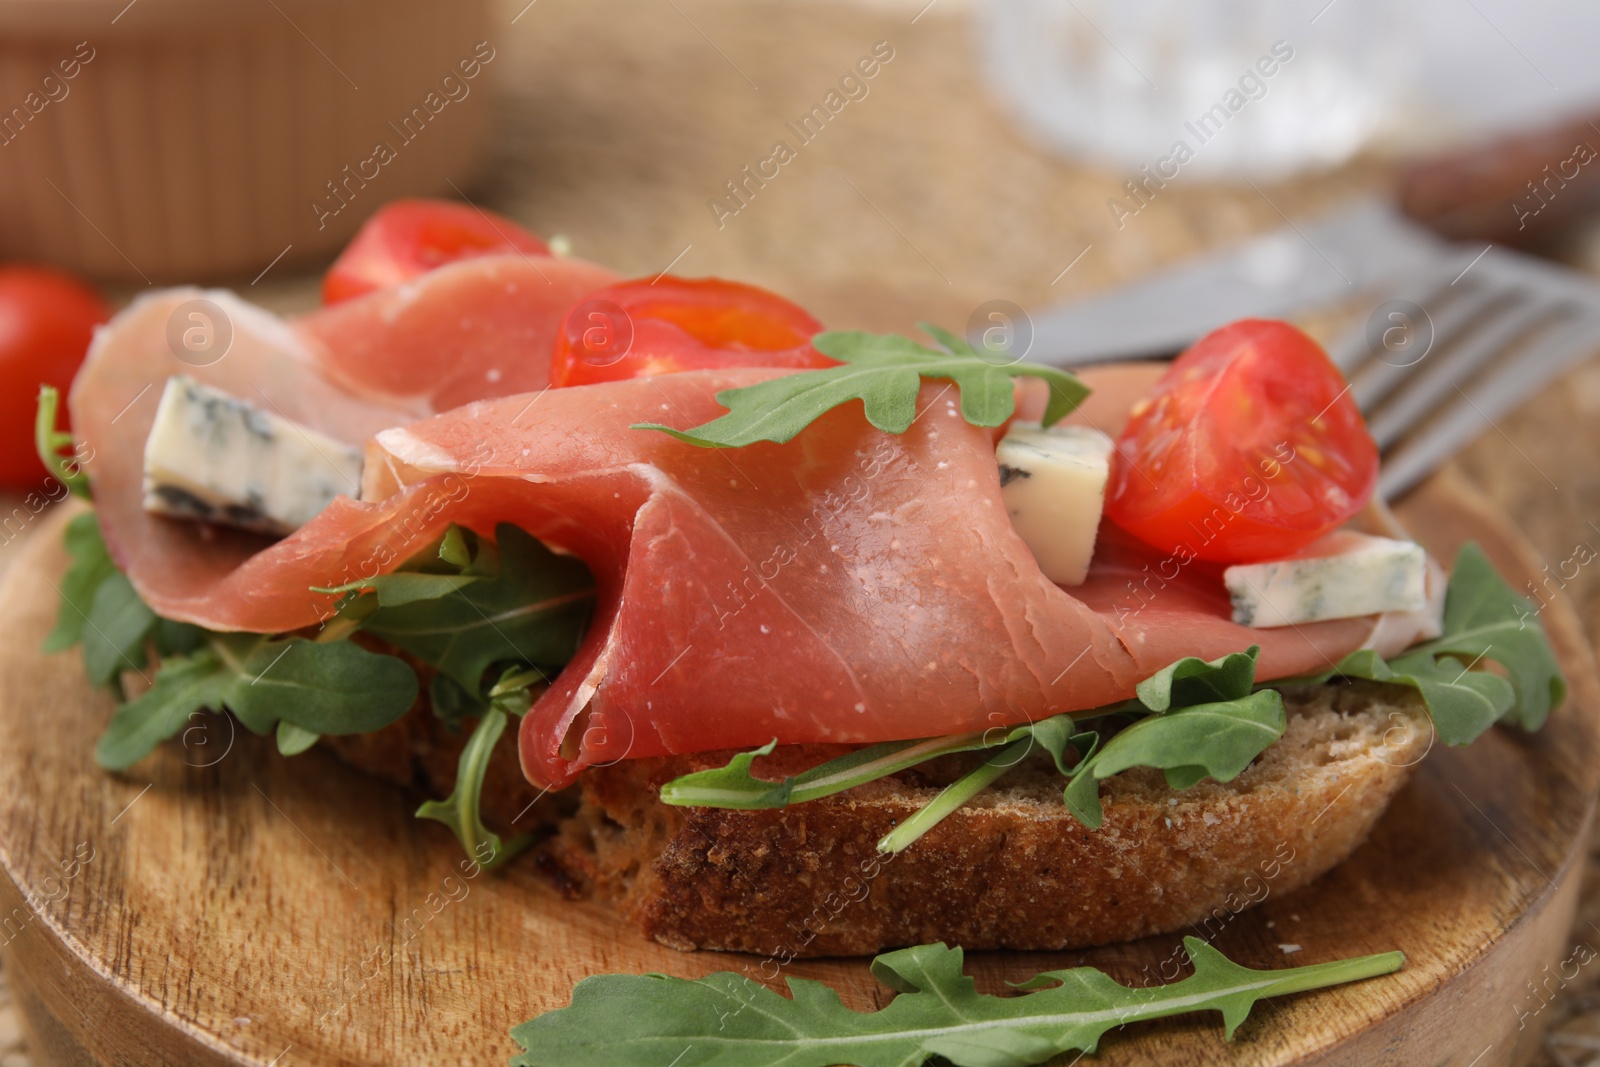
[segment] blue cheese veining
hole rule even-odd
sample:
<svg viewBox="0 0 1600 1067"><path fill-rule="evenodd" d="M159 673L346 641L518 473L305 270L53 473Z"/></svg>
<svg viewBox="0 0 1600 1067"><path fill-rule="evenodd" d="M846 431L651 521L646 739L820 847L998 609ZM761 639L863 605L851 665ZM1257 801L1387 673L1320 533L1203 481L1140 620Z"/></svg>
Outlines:
<svg viewBox="0 0 1600 1067"><path fill-rule="evenodd" d="M1223 577L1232 600L1232 621L1247 626L1266 628L1394 612L1420 612L1427 608L1427 563L1424 551L1418 544L1341 530L1323 538L1290 557L1276 561L1227 567Z"/></svg>
<svg viewBox="0 0 1600 1067"><path fill-rule="evenodd" d="M144 453L144 508L152 513L230 526L284 536L306 524L339 495L357 496L363 471L361 450L185 376L173 376L166 383Z"/></svg>
<svg viewBox="0 0 1600 1067"><path fill-rule="evenodd" d="M1074 586L1084 582L1093 555L1107 482L1112 441L1097 430L1074 426L1057 426L1045 429L1036 424L1016 422L997 445L1002 500L1016 530L1032 552L1046 577L1059 585Z"/></svg>

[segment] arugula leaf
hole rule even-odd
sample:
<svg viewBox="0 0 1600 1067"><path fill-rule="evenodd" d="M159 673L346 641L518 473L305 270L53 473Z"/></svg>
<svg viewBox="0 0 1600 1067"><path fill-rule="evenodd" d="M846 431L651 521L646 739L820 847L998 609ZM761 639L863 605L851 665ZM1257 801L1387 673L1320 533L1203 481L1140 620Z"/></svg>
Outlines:
<svg viewBox="0 0 1600 1067"><path fill-rule="evenodd" d="M1474 542L1463 546L1451 575L1445 606L1442 637L1413 647L1387 663L1370 651L1359 651L1344 658L1334 669L1304 680L1314 683L1338 676L1399 684L1418 689L1427 705L1438 736L1449 745L1466 745L1498 721L1506 720L1534 732L1565 698L1566 686L1557 659L1531 603L1513 591ZM1473 669L1482 659L1497 662L1505 669L1508 678Z"/></svg>
<svg viewBox="0 0 1600 1067"><path fill-rule="evenodd" d="M497 575L501 557L497 547L491 542L483 541L457 525L451 525L432 547L423 550L397 570L387 574L375 575L330 587L312 587L312 592L327 594L358 594L370 591L376 594L376 606L388 608L399 607L416 602L443 598L476 581Z"/></svg>
<svg viewBox="0 0 1600 1067"><path fill-rule="evenodd" d="M169 659L157 673L152 687L136 699L120 705L96 745L95 758L100 767L114 771L125 770L151 752L157 745L179 733L195 712L220 709L230 681L229 672L218 656L208 651L193 656Z"/></svg>
<svg viewBox="0 0 1600 1067"><path fill-rule="evenodd" d="M284 720L314 733L338 735L371 733L393 723L415 703L419 688L414 670L401 659L368 650L349 641L318 643L298 637L280 641L251 637L241 641L226 637L214 642L235 675L225 699L226 706L252 731L264 735Z"/></svg>
<svg viewBox="0 0 1600 1067"><path fill-rule="evenodd" d="M512 1060L513 1067L778 1067L825 1067L846 1062L861 1067L915 1067L937 1056L957 1067L1029 1067L1071 1050L1093 1053L1105 1032L1126 1024L1202 1010L1220 1011L1230 1040L1259 1000L1391 974L1404 964L1404 955L1394 952L1279 970L1257 970L1236 964L1198 938L1186 937L1183 943L1195 967L1192 976L1165 986L1132 989L1089 967L1044 972L1017 987L1026 994L1006 997L980 994L964 970L963 950L936 943L882 954L871 963L874 977L899 994L878 1012L848 1010L831 988L813 980L788 978L788 999L740 974L722 971L694 981L657 975L601 975L583 979L574 990L570 1006L546 1013L510 1031L524 1051Z"/></svg>
<svg viewBox="0 0 1600 1067"><path fill-rule="evenodd" d="M285 756L292 756L300 754L310 749L320 740L321 735L284 720L278 722L275 735L275 739L280 753Z"/></svg>
<svg viewBox="0 0 1600 1067"><path fill-rule="evenodd" d="M911 845L940 822L980 793L1029 754L1032 742L1031 737L1024 737L1014 741L988 756L979 766L942 790L936 798L913 814L878 842L877 851L885 853L898 853Z"/></svg>
<svg viewBox="0 0 1600 1067"><path fill-rule="evenodd" d="M1101 733L1081 728L1086 720L1124 714L1160 715L1176 708L1209 707L1209 722L1221 721L1229 726L1214 736L1191 737L1199 720L1183 720L1173 727L1145 727L1137 747L1124 742L1122 754L1189 748L1188 764L1168 767L1168 782L1176 789L1189 788L1217 768L1225 773L1259 738L1249 724L1267 712L1267 701L1251 699L1259 646L1210 661L1186 656L1152 675L1137 685L1138 698L1084 713L1059 715L1001 732L986 731L906 742L889 742L854 751L777 783L754 778L750 772L754 759L772 752L777 742L735 756L723 767L692 773L663 784L661 800L672 805L749 809L774 808L820 798L904 770L940 755L1003 746L878 842L879 851L899 853L1025 758L1035 743L1051 754L1061 774L1080 776L1100 747ZM1092 774L1067 793L1100 824L1096 780ZM1271 741L1258 746L1227 777L1232 778ZM1284 719L1280 699L1277 719ZM1227 706L1245 700L1241 709ZM1280 722L1273 737L1285 729Z"/></svg>
<svg viewBox="0 0 1600 1067"><path fill-rule="evenodd" d="M95 686L110 685L122 671L131 668L141 670L149 663L145 644L156 622L156 617L137 595L127 577L118 571L113 571L96 589L81 631L86 675Z"/></svg>
<svg viewBox="0 0 1600 1067"><path fill-rule="evenodd" d="M1052 755L1061 774L1071 775L1089 761L1098 748L1102 736L1095 730L1079 730L1079 721L1067 713L1015 728L1006 735L1006 746L988 757L974 769L948 786L931 802L916 812L878 842L877 851L884 853L898 853L917 841L936 825L990 785L1008 770L1022 762L1037 744ZM1075 763L1068 763L1068 751L1075 753Z"/></svg>
<svg viewBox="0 0 1600 1067"><path fill-rule="evenodd" d="M1335 676L1408 686L1419 691L1427 707L1438 737L1450 745L1463 745L1471 742L1513 709L1516 702L1515 690L1509 680L1486 672L1470 670L1467 665L1452 657L1409 653L1388 663L1371 650L1360 650L1345 657L1330 671L1316 677L1319 682Z"/></svg>
<svg viewBox="0 0 1600 1067"><path fill-rule="evenodd" d="M103 542L97 515L91 510L71 518L64 533L64 543L71 561L58 586L61 601L55 625L45 640L42 651L48 654L66 650L81 641L89 610L100 586L118 572Z"/></svg>
<svg viewBox="0 0 1600 1067"><path fill-rule="evenodd" d="M473 583L481 580L481 576L462 574L438 574L398 571L331 587L312 587L312 592L330 594L374 592L377 605L384 608L395 608L418 602L443 598Z"/></svg>
<svg viewBox="0 0 1600 1067"><path fill-rule="evenodd" d="M1235 700L1193 706L1143 718L1110 738L1091 759L1081 762L1064 793L1065 803L1076 818L1091 829L1100 827L1103 817L1098 794L1098 781L1139 765L1164 769L1171 788L1188 789L1207 776L1226 782L1240 774L1257 756L1282 735L1288 725L1280 692L1266 689Z"/></svg>
<svg viewBox="0 0 1600 1067"><path fill-rule="evenodd" d="M560 665L568 662L581 641L593 606L594 582L586 566L575 557L559 555L516 526L502 523L497 529L498 570L433 601L408 599L396 606L380 605L363 624L363 629L428 663L471 695L481 691L486 672L497 663Z"/></svg>
<svg viewBox="0 0 1600 1067"><path fill-rule="evenodd" d="M413 705L419 688L413 670L401 660L369 651L349 642L316 643L300 638L275 641L251 635L217 635L201 650L189 656L171 656L160 666L150 690L118 708L95 750L98 763L109 770L123 770L150 753L160 743L178 734L194 712L231 710L249 730L264 735L288 723L307 734L370 733L397 720ZM292 730L279 733L279 748L312 743Z"/></svg>
<svg viewBox="0 0 1600 1067"><path fill-rule="evenodd" d="M989 427L1002 425L1015 411L1012 379L1029 375L1046 381L1051 392L1042 424L1051 426L1081 403L1089 391L1075 376L1057 368L1025 363L998 365L952 334L923 324L923 328L945 344L945 350L929 348L903 336L852 331L823 332L812 339L817 350L840 361L841 365L783 376L747 387L720 391L716 399L730 412L701 426L682 431L657 423L635 424L633 428L658 430L701 447L741 447L758 441L787 442L826 411L859 399L870 424L895 435L906 431L914 419L922 378L948 379L959 387L962 416L973 425Z"/></svg>
<svg viewBox="0 0 1600 1067"><path fill-rule="evenodd" d="M35 446L39 457L49 472L66 486L71 494L87 499L91 496L89 481L81 469L76 456L62 456L62 449L74 449L76 445L73 433L56 429L60 399L59 390L47 385L41 385L37 403L35 426Z"/></svg>
<svg viewBox="0 0 1600 1067"><path fill-rule="evenodd" d="M1138 684L1136 691L1140 702L1152 712L1163 713L1173 707L1236 700L1249 695L1254 685L1255 671L1260 648L1254 646L1243 652L1233 653L1213 661L1205 661L1195 657L1187 657L1174 662Z"/></svg>
<svg viewBox="0 0 1600 1067"><path fill-rule="evenodd" d="M1540 728L1551 711L1565 699L1566 685L1557 660L1541 625L1527 621L1535 614L1532 603L1509 588L1476 543L1469 543L1460 551L1452 574L1445 607L1443 637L1409 650L1404 658L1453 654L1473 660L1490 659L1505 667L1517 695L1509 717L1529 732Z"/></svg>
<svg viewBox="0 0 1600 1067"><path fill-rule="evenodd" d="M746 810L779 808L795 803L818 799L905 770L940 755L988 747L983 731L915 741L879 743L854 750L800 774L775 782L754 778L749 771L754 760L775 750L776 740L749 752L734 755L726 766L692 773L665 783L659 791L662 801L675 806L703 806Z"/></svg>
<svg viewBox="0 0 1600 1067"><path fill-rule="evenodd" d="M535 672L518 673L510 670L492 691L488 709L479 719L459 758L455 785L448 799L427 801L416 810L416 817L437 820L450 828L469 855L479 859L484 869L493 869L524 850L532 841L531 835L519 835L507 843L484 825L481 818L481 795L486 775L496 744L506 728L511 714L524 714L529 704L528 686L540 680Z"/></svg>

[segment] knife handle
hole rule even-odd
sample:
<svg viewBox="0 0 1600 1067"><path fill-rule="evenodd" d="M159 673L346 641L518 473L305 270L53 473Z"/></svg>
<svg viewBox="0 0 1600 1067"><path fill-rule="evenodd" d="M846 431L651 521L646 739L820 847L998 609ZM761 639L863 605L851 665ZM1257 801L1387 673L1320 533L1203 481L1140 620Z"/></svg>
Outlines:
<svg viewBox="0 0 1600 1067"><path fill-rule="evenodd" d="M1399 204L1406 214L1448 239L1490 241L1517 246L1539 245L1576 217L1600 209L1600 114L1577 119L1531 133L1519 134L1445 153L1413 163L1401 174Z"/></svg>

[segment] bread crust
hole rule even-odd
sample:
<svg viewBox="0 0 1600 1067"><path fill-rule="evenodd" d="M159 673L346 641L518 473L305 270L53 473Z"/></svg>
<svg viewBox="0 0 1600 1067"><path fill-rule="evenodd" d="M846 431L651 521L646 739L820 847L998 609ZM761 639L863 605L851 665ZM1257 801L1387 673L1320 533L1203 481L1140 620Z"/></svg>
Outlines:
<svg viewBox="0 0 1600 1067"><path fill-rule="evenodd" d="M1061 800L1062 779L1043 760L1020 766L897 857L879 855L875 842L928 801L962 768L958 762L913 770L816 801L764 812L672 807L659 802L659 785L677 775L726 763L728 752L629 761L587 771L561 813L552 806L554 833L540 846L541 862L572 893L611 903L648 937L675 948L738 950L777 959L867 954L895 946L943 941L969 948L1058 949L1091 946L1186 928L1212 929L1261 900L1303 886L1348 856L1362 841L1432 742L1431 724L1419 699L1408 690L1365 683L1335 683L1286 690L1287 734L1231 783L1204 782L1180 793L1169 789L1159 771L1133 770L1101 783L1104 826L1090 831L1069 814ZM434 752L437 731L411 723L408 745L431 750L427 759L412 759L413 781L443 795L453 784L454 759ZM794 745L756 763L757 776L777 778L815 764L838 750ZM505 825L533 791L500 788L485 797L489 822ZM423 781L445 764L450 781ZM342 756L369 764L346 746Z"/></svg>

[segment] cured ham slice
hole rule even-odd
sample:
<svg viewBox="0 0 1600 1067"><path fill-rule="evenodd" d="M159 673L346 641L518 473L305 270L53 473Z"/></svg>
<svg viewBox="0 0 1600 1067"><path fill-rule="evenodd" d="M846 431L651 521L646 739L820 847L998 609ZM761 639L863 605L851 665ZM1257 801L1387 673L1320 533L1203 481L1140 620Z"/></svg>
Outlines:
<svg viewBox="0 0 1600 1067"><path fill-rule="evenodd" d="M108 547L144 599L160 614L216 628L272 632L306 625L308 605L286 606L269 563L241 569L272 543L259 535L148 516L142 505L142 457L163 385L170 375L184 374L357 446L379 430L408 423L469 400L539 389L546 385L555 332L575 297L616 280L610 272L580 260L501 256L474 259L440 268L408 284L316 311L289 323L222 290L172 289L141 298L99 332L68 399L79 439L95 451L88 470ZM184 330L210 331L199 352L184 346ZM300 545L320 566L326 562L316 548Z"/></svg>
<svg viewBox="0 0 1600 1067"><path fill-rule="evenodd" d="M411 421L416 414L341 390L320 374L315 355L283 320L222 290L174 289L142 297L98 332L69 397L75 435L93 454L86 466L108 549L147 603L165 617L210 623L224 621L203 607L223 595L235 598L234 615L262 620L268 632L284 624L298 626L296 613L254 608L282 593L272 587L222 583L273 544L263 536L153 516L143 510L143 454L165 381L183 373L249 402L356 445L384 428ZM210 330L209 350L192 350L182 344L183 330Z"/></svg>
<svg viewBox="0 0 1600 1067"><path fill-rule="evenodd" d="M579 259L512 255L479 258L437 269L409 283L327 307L298 320L296 330L319 355L322 369L335 381L356 394L385 398L392 405L425 414L449 409L474 400L541 390L549 383L549 360L555 335L569 306L587 293L620 280L613 272Z"/></svg>
<svg viewBox="0 0 1600 1067"><path fill-rule="evenodd" d="M479 530L506 518L588 561L600 591L595 620L578 655L522 722L523 770L536 784L562 785L586 765L633 757L778 742L861 743L985 729L1128 698L1137 682L1182 655L1215 657L1261 643L1263 678L1321 670L1372 635L1373 620L1350 620L1282 631L1253 631L1234 624L1217 574L1178 567L1156 590L1140 593L1153 554L1107 528L1108 550L1084 588L1068 592L1045 579L1002 508L992 432L961 420L955 391L938 382L923 387L921 416L903 436L875 431L854 405L829 412L793 441L726 451L700 449L627 425L648 418L690 426L720 413L714 393L771 376L770 371L683 374L482 402L377 437L370 447L365 496L388 499L409 491L445 495L449 478L460 481L453 516ZM1100 392L1078 417L1115 433L1133 396L1154 378L1146 368L1108 368L1085 376Z"/></svg>
<svg viewBox="0 0 1600 1067"><path fill-rule="evenodd" d="M294 330L221 294L209 294L235 321L234 348L209 368L181 364L166 346L166 321L191 290L141 300L102 335L72 394L76 426L98 453L89 470L108 544L140 593L160 614L220 630L279 632L317 624L332 604L309 589L393 569L455 521L485 534L506 520L587 561L598 583L596 616L576 657L522 721L523 770L538 785L563 786L588 766L630 757L780 742L862 743L984 729L1127 698L1137 681L1182 655L1214 657L1260 643L1264 679L1319 670L1372 637L1375 620L1346 620L1271 632L1233 625L1220 580L1199 563L1175 567L1108 527L1087 584L1067 592L1045 579L1002 508L991 431L967 424L945 382L924 386L920 416L905 435L888 435L869 426L855 403L828 413L788 444L708 451L629 424L654 420L687 427L722 413L714 394L773 376L771 369L692 373L488 398L415 422L411 412L437 402L420 375L331 365L330 338L367 332L368 358L407 349L427 285L406 306L369 298L336 330L303 322ZM140 506L139 455L154 405L143 387L181 370L346 440L370 438L362 499L340 498L310 524L278 543L144 515ZM1160 368L1113 366L1084 374L1096 392L1074 418L1113 434ZM445 367L495 366L519 340L499 349L450 348Z"/></svg>

